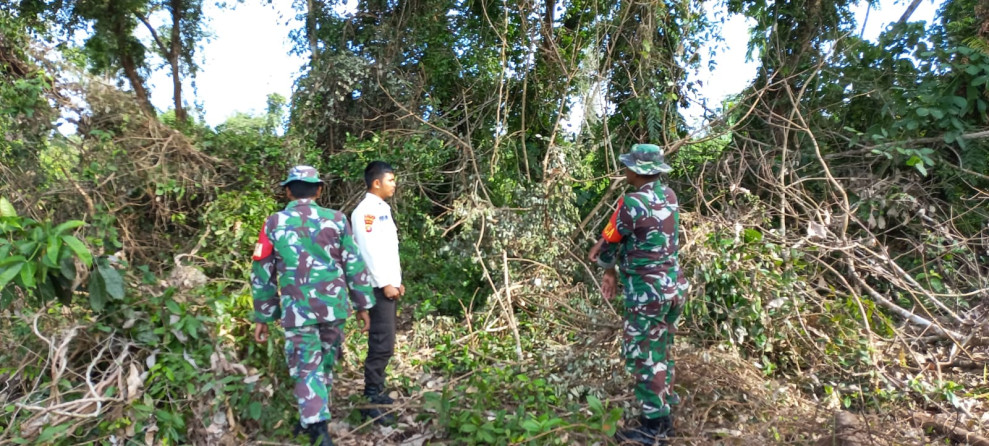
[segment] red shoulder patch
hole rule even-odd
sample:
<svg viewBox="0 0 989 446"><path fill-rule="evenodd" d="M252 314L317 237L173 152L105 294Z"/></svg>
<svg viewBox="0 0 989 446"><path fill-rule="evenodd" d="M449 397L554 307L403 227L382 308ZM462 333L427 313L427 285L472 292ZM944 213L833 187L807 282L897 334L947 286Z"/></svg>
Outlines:
<svg viewBox="0 0 989 446"><path fill-rule="evenodd" d="M273 245L270 241L264 229L262 229L259 234L259 238L255 246L252 258L256 261L260 261L270 256L273 252Z"/></svg>
<svg viewBox="0 0 989 446"><path fill-rule="evenodd" d="M624 196L620 197L620 198L616 209L612 215L607 225L602 232L602 236L607 242L614 243L620 242L622 238L621 234L617 230L617 222L618 214L622 207L624 202Z"/></svg>

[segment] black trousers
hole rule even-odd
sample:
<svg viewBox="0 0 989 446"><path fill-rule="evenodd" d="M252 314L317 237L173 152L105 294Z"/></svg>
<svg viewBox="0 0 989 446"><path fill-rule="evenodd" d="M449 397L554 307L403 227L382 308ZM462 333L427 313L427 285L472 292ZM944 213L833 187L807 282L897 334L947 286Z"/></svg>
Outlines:
<svg viewBox="0 0 989 446"><path fill-rule="evenodd" d="M374 387L379 388L384 387L385 377L385 369L394 352L396 333L396 301L386 298L382 288L374 288L376 303L369 311L371 321L368 338L368 351L365 363L365 389Z"/></svg>

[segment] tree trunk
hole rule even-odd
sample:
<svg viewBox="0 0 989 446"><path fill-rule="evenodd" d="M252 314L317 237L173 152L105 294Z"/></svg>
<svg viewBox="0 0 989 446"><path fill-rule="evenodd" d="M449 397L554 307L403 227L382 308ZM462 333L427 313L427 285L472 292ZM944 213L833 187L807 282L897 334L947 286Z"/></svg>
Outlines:
<svg viewBox="0 0 989 446"><path fill-rule="evenodd" d="M913 13L917 8L921 2L921 0L913 0L899 20L898 22L902 24L902 23L906 22Z"/></svg>
<svg viewBox="0 0 989 446"><path fill-rule="evenodd" d="M143 80L139 75L136 64L131 55L126 53L120 55L120 60L126 76L131 84L141 107L148 115L152 117L156 116L156 112L149 98L148 92L143 84Z"/></svg>
<svg viewBox="0 0 989 446"><path fill-rule="evenodd" d="M132 55L128 50L127 42L129 37L129 30L125 29L123 20L113 20L112 28L114 37L118 43L120 63L137 97L140 107L148 116L152 117L156 116L156 112L149 98L149 93L144 85L144 81L138 72L138 67ZM111 10L110 14L119 14L118 11Z"/></svg>
<svg viewBox="0 0 989 446"><path fill-rule="evenodd" d="M307 0L307 7L306 32L309 43L311 54L311 63L316 61L318 54L317 25L317 18L319 15L320 9L319 0Z"/></svg>
<svg viewBox="0 0 989 446"><path fill-rule="evenodd" d="M172 23L171 36L171 47L168 54L172 71L173 83L173 97L176 119L179 124L184 123L188 117L182 103L181 90L181 75L179 61L181 53L181 30L180 26L182 11L182 0L171 0Z"/></svg>

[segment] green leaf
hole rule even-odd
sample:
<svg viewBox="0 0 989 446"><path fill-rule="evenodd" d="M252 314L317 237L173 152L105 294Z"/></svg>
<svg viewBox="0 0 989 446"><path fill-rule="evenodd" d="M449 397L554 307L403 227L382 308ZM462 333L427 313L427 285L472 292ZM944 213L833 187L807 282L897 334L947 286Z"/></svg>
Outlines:
<svg viewBox="0 0 989 446"><path fill-rule="evenodd" d="M69 220L57 226L52 232L56 235L60 235L64 232L85 225L85 222L78 220Z"/></svg>
<svg viewBox="0 0 989 446"><path fill-rule="evenodd" d="M25 262L22 269L20 274L21 282L25 288L31 289L36 286L35 276L36 268L36 264L32 262Z"/></svg>
<svg viewBox="0 0 989 446"><path fill-rule="evenodd" d="M598 414L603 413L603 404L598 398L593 395L588 394L587 397L587 401L593 413Z"/></svg>
<svg viewBox="0 0 989 446"><path fill-rule="evenodd" d="M22 263L15 263L4 270L0 274L0 290L4 287L19 274L25 263L21 262Z"/></svg>
<svg viewBox="0 0 989 446"><path fill-rule="evenodd" d="M756 243L760 242L763 238L763 234L759 231L755 229L751 228L746 228L743 232L743 238L746 243Z"/></svg>
<svg viewBox="0 0 989 446"><path fill-rule="evenodd" d="M919 163L915 165L914 164L915 169L919 172L920 172L922 176L927 176L927 171L923 163Z"/></svg>
<svg viewBox="0 0 989 446"><path fill-rule="evenodd" d="M29 242L23 242L17 245L19 252L23 255L29 257L33 257L36 249L39 243L32 241Z"/></svg>
<svg viewBox="0 0 989 446"><path fill-rule="evenodd" d="M100 274L94 274L90 276L88 286L90 305L93 310L98 312L103 310L107 301L107 294L105 285Z"/></svg>
<svg viewBox="0 0 989 446"><path fill-rule="evenodd" d="M255 420L259 420L261 416L262 409L262 405L256 401L252 401L249 406L249 415L251 419Z"/></svg>
<svg viewBox="0 0 989 446"><path fill-rule="evenodd" d="M64 257L60 263L60 271L62 275L65 279L72 280L76 279L76 269L74 261L68 257Z"/></svg>
<svg viewBox="0 0 989 446"><path fill-rule="evenodd" d="M540 431L541 427L540 423L536 422L537 421L531 419L527 419L521 423L522 427L527 431L532 433L536 433Z"/></svg>
<svg viewBox="0 0 989 446"><path fill-rule="evenodd" d="M172 314L176 314L177 315L181 314L181 309L180 307L175 301L171 300L167 300L165 304L167 308Z"/></svg>
<svg viewBox="0 0 989 446"><path fill-rule="evenodd" d="M0 259L0 267L4 267L11 264L19 262L23 262L27 259L23 256L11 256Z"/></svg>
<svg viewBox="0 0 989 446"><path fill-rule="evenodd" d="M16 211L11 202L4 197L0 197L0 217L17 217L18 215Z"/></svg>
<svg viewBox="0 0 989 446"><path fill-rule="evenodd" d="M47 257L50 262L50 266L54 266L58 265L58 257L60 250L62 244L60 238L53 236L49 236L48 243L46 251Z"/></svg>
<svg viewBox="0 0 989 446"><path fill-rule="evenodd" d="M465 424L460 426L460 431L464 433L469 433L476 432L478 428L476 425L472 424Z"/></svg>
<svg viewBox="0 0 989 446"><path fill-rule="evenodd" d="M958 96L951 96L950 99L954 105L960 109L964 110L967 106L968 102L966 98Z"/></svg>
<svg viewBox="0 0 989 446"><path fill-rule="evenodd" d="M64 235L60 237L66 244L86 266L92 266L92 255L88 248L76 237L69 235Z"/></svg>
<svg viewBox="0 0 989 446"><path fill-rule="evenodd" d="M921 107L916 110L916 114L919 116L924 117L928 116L930 114L930 110L929 109L924 107Z"/></svg>
<svg viewBox="0 0 989 446"><path fill-rule="evenodd" d="M97 263L97 268L99 275L102 279L105 286L105 290L109 296L117 300L123 299L125 293L123 279L117 270L112 267L106 259L101 258Z"/></svg>
<svg viewBox="0 0 989 446"><path fill-rule="evenodd" d="M66 431L70 427L72 426L72 423L65 423L60 425L50 426L43 429L41 435L36 439L37 443L42 444L48 443L58 435Z"/></svg>
<svg viewBox="0 0 989 446"><path fill-rule="evenodd" d="M494 436L489 432L485 430L478 433L478 437L486 443L491 444L493 444L496 440Z"/></svg>

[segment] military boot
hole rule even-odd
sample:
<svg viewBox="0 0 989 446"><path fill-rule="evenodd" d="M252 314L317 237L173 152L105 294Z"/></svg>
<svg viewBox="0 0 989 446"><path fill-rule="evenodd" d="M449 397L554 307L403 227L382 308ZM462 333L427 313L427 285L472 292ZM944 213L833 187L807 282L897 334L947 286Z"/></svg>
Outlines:
<svg viewBox="0 0 989 446"><path fill-rule="evenodd" d="M672 418L668 416L652 419L640 418L641 426L637 428L628 428L618 431L615 435L615 439L621 444L631 444L647 446L667 446L669 438L673 436Z"/></svg>
<svg viewBox="0 0 989 446"><path fill-rule="evenodd" d="M375 408L363 409L361 411L362 415L367 419L373 419L376 424L384 425L395 424L395 418L394 414L388 412L389 407L373 407ZM371 404L378 406L389 406L395 402L380 386L367 386L364 391L364 395Z"/></svg>
<svg viewBox="0 0 989 446"><path fill-rule="evenodd" d="M305 428L310 440L310 444L313 446L334 446L327 428L327 421L320 421Z"/></svg>

